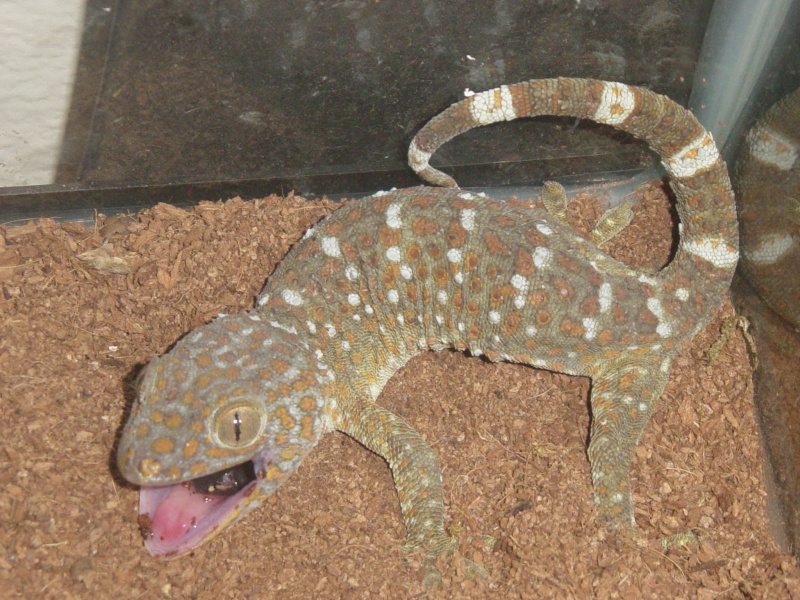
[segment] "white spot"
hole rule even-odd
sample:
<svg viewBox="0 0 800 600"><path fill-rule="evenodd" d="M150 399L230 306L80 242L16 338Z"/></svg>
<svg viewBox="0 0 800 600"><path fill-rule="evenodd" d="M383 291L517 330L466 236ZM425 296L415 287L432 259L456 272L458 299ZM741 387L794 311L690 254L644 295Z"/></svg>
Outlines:
<svg viewBox="0 0 800 600"><path fill-rule="evenodd" d="M656 316L659 321L659 323L656 328L656 332L662 337L666 337L672 334L672 326L668 321L661 302L658 298L651 297L647 299L647 308Z"/></svg>
<svg viewBox="0 0 800 600"><path fill-rule="evenodd" d="M500 321L500 314L495 311L490 311L488 315L489 321L493 324L498 324Z"/></svg>
<svg viewBox="0 0 800 600"><path fill-rule="evenodd" d="M747 136L751 155L760 161L780 170L786 171L791 170L798 158L798 144L792 140L764 125L756 125Z"/></svg>
<svg viewBox="0 0 800 600"><path fill-rule="evenodd" d="M385 334L386 332L386 331L385 327L381 324L379 324L379 330L381 334Z"/></svg>
<svg viewBox="0 0 800 600"><path fill-rule="evenodd" d="M470 98L469 105L470 112L474 120L481 125L485 125L505 120L508 121L516 119L517 115L513 106L513 100L511 92L508 86L504 86L476 94Z"/></svg>
<svg viewBox="0 0 800 600"><path fill-rule="evenodd" d="M537 332L537 328L533 326L530 326L526 327L525 332L528 336L535 336Z"/></svg>
<svg viewBox="0 0 800 600"><path fill-rule="evenodd" d="M622 401L623 401L624 404L628 405L632 404L633 400L634 399L630 396L625 396Z"/></svg>
<svg viewBox="0 0 800 600"><path fill-rule="evenodd" d="M447 292L444 290L440 290L437 294L437 301L441 304L446 304L448 297Z"/></svg>
<svg viewBox="0 0 800 600"><path fill-rule="evenodd" d="M353 306L357 306L361 303L359 295L355 293L352 293L348 295L347 300L348 298L348 303Z"/></svg>
<svg viewBox="0 0 800 600"><path fill-rule="evenodd" d="M633 91L625 84L614 82L604 82L600 103L593 117L595 121L611 125L617 125L625 121L630 115L635 107L635 97Z"/></svg>
<svg viewBox="0 0 800 600"><path fill-rule="evenodd" d="M270 321L270 325L296 335L298 330L293 326L287 326L282 323L275 321Z"/></svg>
<svg viewBox="0 0 800 600"><path fill-rule="evenodd" d="M322 359L324 355L322 351L318 349L314 351L314 352L317 359L320 360Z"/></svg>
<svg viewBox="0 0 800 600"><path fill-rule="evenodd" d="M345 269L345 275L348 280L352 281L358 278L359 274L357 269L349 264Z"/></svg>
<svg viewBox="0 0 800 600"><path fill-rule="evenodd" d="M401 205L397 203L393 203L387 208L386 213L386 222L387 226L394 229L398 229L402 226L402 222L399 216Z"/></svg>
<svg viewBox="0 0 800 600"><path fill-rule="evenodd" d="M352 317L354 321L359 322L361 321L361 316L358 314L354 314Z"/></svg>
<svg viewBox="0 0 800 600"><path fill-rule="evenodd" d="M670 158L662 161L667 171L676 178L687 178L707 169L721 159L715 143L710 133L704 131L700 136Z"/></svg>
<svg viewBox="0 0 800 600"><path fill-rule="evenodd" d="M387 297L390 303L398 303L399 301L399 295L396 289L390 289L387 293Z"/></svg>
<svg viewBox="0 0 800 600"><path fill-rule="evenodd" d="M685 302L689 299L689 295L690 295L689 291L685 288L680 288L675 291L675 296L680 300Z"/></svg>
<svg viewBox="0 0 800 600"><path fill-rule="evenodd" d="M597 333L598 328L598 324L596 319L592 318L584 318L582 323L586 330L584 336L587 340L591 340L595 338Z"/></svg>
<svg viewBox="0 0 800 600"><path fill-rule="evenodd" d="M654 286L658 285L658 280L653 277L649 276L645 274L640 274L638 277L638 281L642 283L645 283L649 285Z"/></svg>
<svg viewBox="0 0 800 600"><path fill-rule="evenodd" d="M325 324L324 326L329 336L332 337L336 336L337 332L335 327L331 324Z"/></svg>
<svg viewBox="0 0 800 600"><path fill-rule="evenodd" d="M443 318L439 315L435 315L435 317L434 317L437 324L442 325L443 323Z"/></svg>
<svg viewBox="0 0 800 600"><path fill-rule="evenodd" d="M401 325L403 325L405 321L404 322L404 318L402 314L397 314L396 317L397 322Z"/></svg>
<svg viewBox="0 0 800 600"><path fill-rule="evenodd" d="M316 334L317 329L316 328L316 324L311 321L306 321L306 324L308 329L310 333L315 334Z"/></svg>
<svg viewBox="0 0 800 600"><path fill-rule="evenodd" d="M538 268L546 268L549 266L552 259L552 252L548 248L544 247L537 247L532 254L532 258L534 262L534 265Z"/></svg>
<svg viewBox="0 0 800 600"><path fill-rule="evenodd" d="M466 230L470 231L474 228L475 222L475 209L462 209L460 215L460 219L462 227Z"/></svg>
<svg viewBox="0 0 800 600"><path fill-rule="evenodd" d="M463 283L463 276L461 272L457 272L454 276L454 280L456 283L461 284Z"/></svg>
<svg viewBox="0 0 800 600"><path fill-rule="evenodd" d="M374 311L370 304L365 304L364 309L366 313L371 315Z"/></svg>
<svg viewBox="0 0 800 600"><path fill-rule="evenodd" d="M601 313L605 313L610 309L612 301L612 287L609 283L605 282L600 285L598 292L599 309Z"/></svg>
<svg viewBox="0 0 800 600"><path fill-rule="evenodd" d="M684 250L701 258L709 262L719 269L733 269L738 261L739 255L737 251L720 239L705 239L701 241L685 241L681 244Z"/></svg>
<svg viewBox="0 0 800 600"><path fill-rule="evenodd" d="M391 193L392 192L396 191L397 187L393 187L388 191L380 191L376 192L371 196L374 197L380 197L385 196Z"/></svg>
<svg viewBox="0 0 800 600"><path fill-rule="evenodd" d="M528 291L529 284L528 280L524 277L518 274L514 274L511 279L511 283L513 287L522 292Z"/></svg>
<svg viewBox="0 0 800 600"><path fill-rule="evenodd" d="M422 315L420 314L419 313L416 317L418 323L423 323L424 320Z"/></svg>
<svg viewBox="0 0 800 600"><path fill-rule="evenodd" d="M258 299L257 304L259 307L263 306L269 302L270 296L269 294L264 294L266 295L263 295Z"/></svg>
<svg viewBox="0 0 800 600"><path fill-rule="evenodd" d="M649 297L646 302L648 310L654 314L659 320L663 318L664 314L663 307L660 300L654 297Z"/></svg>
<svg viewBox="0 0 800 600"><path fill-rule="evenodd" d="M460 250L455 248L451 248L447 253L447 259L452 263L459 263L462 259L462 255Z"/></svg>
<svg viewBox="0 0 800 600"><path fill-rule="evenodd" d="M308 229L305 232L302 237L304 240L312 236L315 232L316 228L312 226Z"/></svg>
<svg viewBox="0 0 800 600"><path fill-rule="evenodd" d="M324 237L321 241L321 247L323 251L327 256L336 258L337 257L341 257L341 252L338 239L335 237L330 236Z"/></svg>
<svg viewBox="0 0 800 600"><path fill-rule="evenodd" d="M469 192L462 192L458 194L459 197L463 199L469 200L473 199L473 195Z"/></svg>
<svg viewBox="0 0 800 600"><path fill-rule="evenodd" d="M401 265L400 268L400 273L403 278L407 280L410 280L412 276L412 271L410 267L406 265Z"/></svg>
<svg viewBox="0 0 800 600"><path fill-rule="evenodd" d="M285 302L290 305L294 306L298 306L303 303L302 297L299 293L293 290L287 290L282 291L282 297Z"/></svg>
<svg viewBox="0 0 800 600"><path fill-rule="evenodd" d="M401 254L399 248L395 246L392 246L387 249L385 254L387 259L393 262L400 262Z"/></svg>
<svg viewBox="0 0 800 600"><path fill-rule="evenodd" d="M248 315L248 318L253 321L261 321L261 319L259 315L252 313Z"/></svg>
<svg viewBox="0 0 800 600"><path fill-rule="evenodd" d="M643 412L647 412L648 408L648 406L646 403L642 402L643 403L639 403L638 407L639 411Z"/></svg>
<svg viewBox="0 0 800 600"><path fill-rule="evenodd" d="M342 340L341 346L344 351L348 351L352 348L351 347L348 341L344 340Z"/></svg>
<svg viewBox="0 0 800 600"><path fill-rule="evenodd" d="M537 230L541 233L546 236L550 236L554 233L553 231L547 224L543 223L537 223L535 226Z"/></svg>
<svg viewBox="0 0 800 600"><path fill-rule="evenodd" d="M524 296L520 295L519 295L515 297L514 302L514 306L519 310L523 308L525 304L526 301Z"/></svg>
<svg viewBox="0 0 800 600"><path fill-rule="evenodd" d="M431 158L432 153L423 151L419 148L415 137L410 144L408 154L408 163L415 172L418 172L428 167L430 156Z"/></svg>
<svg viewBox="0 0 800 600"><path fill-rule="evenodd" d="M500 341L499 335L494 335L493 337L493 341L498 342Z"/></svg>
<svg viewBox="0 0 800 600"><path fill-rule="evenodd" d="M781 260L792 247L795 243L793 236L783 233L770 233L762 236L754 245L745 247L743 250L744 257L751 262L758 265L769 265L774 264Z"/></svg>
<svg viewBox="0 0 800 600"><path fill-rule="evenodd" d="M458 330L461 332L463 332L465 328L463 322L459 322L457 325Z"/></svg>

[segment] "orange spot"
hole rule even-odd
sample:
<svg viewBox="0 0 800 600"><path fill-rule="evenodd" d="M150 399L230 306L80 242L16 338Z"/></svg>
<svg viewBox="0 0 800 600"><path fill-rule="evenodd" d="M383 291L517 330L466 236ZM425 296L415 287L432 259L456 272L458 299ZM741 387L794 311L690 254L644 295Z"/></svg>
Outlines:
<svg viewBox="0 0 800 600"><path fill-rule="evenodd" d="M153 451L159 454L166 454L171 452L174 448L174 439L165 437L160 437L153 442L151 448L152 446Z"/></svg>
<svg viewBox="0 0 800 600"><path fill-rule="evenodd" d="M183 450L183 456L186 458L190 458L194 456L197 451L199 446L199 441L195 438L190 438L186 443Z"/></svg>
<svg viewBox="0 0 800 600"><path fill-rule="evenodd" d="M282 478L285 475L277 465L273 465L267 472L263 479L269 481L274 481Z"/></svg>
<svg viewBox="0 0 800 600"><path fill-rule="evenodd" d="M313 431L314 419L310 415L306 415L301 418L301 425L300 436L304 439L313 442L315 441L314 430Z"/></svg>
<svg viewBox="0 0 800 600"><path fill-rule="evenodd" d="M290 430L294 428L295 424L295 420L291 416L288 411L285 407L281 406L275 410L275 416L281 421L281 425L284 430Z"/></svg>
<svg viewBox="0 0 800 600"><path fill-rule="evenodd" d="M566 335L573 336L579 336L584 334L586 330L582 324L572 321L569 319L563 319L560 325L560 331Z"/></svg>
<svg viewBox="0 0 800 600"><path fill-rule="evenodd" d="M518 248L515 266L515 271L522 276L527 276L533 273L535 269L531 254L528 252Z"/></svg>
<svg viewBox="0 0 800 600"><path fill-rule="evenodd" d="M288 362L284 360L280 359L273 359L271 362L271 366L273 371L279 374L284 374L289 370L290 366Z"/></svg>
<svg viewBox="0 0 800 600"><path fill-rule="evenodd" d="M438 224L432 220L428 219L424 217L420 217L413 222L412 226L412 230L416 236L420 237L423 236L428 236L437 234L439 230Z"/></svg>
<svg viewBox="0 0 800 600"><path fill-rule="evenodd" d="M182 425L183 421L182 416L176 413L172 413L166 418L165 423L166 427L172 429L178 428Z"/></svg>
<svg viewBox="0 0 800 600"><path fill-rule="evenodd" d="M446 238L448 245L452 248L462 247L466 240L466 232L460 223L456 221L452 221L447 229Z"/></svg>
<svg viewBox="0 0 800 600"><path fill-rule="evenodd" d="M505 255L509 254L508 247L493 233L490 232L485 235L485 244L490 253L497 256L501 255Z"/></svg>
<svg viewBox="0 0 800 600"><path fill-rule="evenodd" d="M310 396L304 396L298 403L301 409L307 412L315 411L317 407L317 400Z"/></svg>

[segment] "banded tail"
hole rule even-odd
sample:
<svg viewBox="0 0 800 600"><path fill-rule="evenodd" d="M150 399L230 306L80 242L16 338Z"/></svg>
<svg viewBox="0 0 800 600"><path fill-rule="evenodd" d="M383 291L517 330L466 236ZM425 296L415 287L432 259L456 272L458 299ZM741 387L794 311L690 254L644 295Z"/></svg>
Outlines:
<svg viewBox="0 0 800 600"><path fill-rule="evenodd" d="M666 97L642 88L598 80L558 78L535 80L504 86L474 95L454 104L427 123L412 140L408 154L409 165L421 178L434 185L457 187L456 183L451 177L429 165L430 156L442 145L457 135L478 126L525 117L547 115L583 118L612 126L643 140L661 157L662 163L672 179L671 184L677 198L677 210L681 223L681 240L675 259L657 275L666 282L682 280L697 281L700 273L705 277L704 292L713 294L727 289L739 258L736 208L727 169L711 136L689 111Z"/></svg>

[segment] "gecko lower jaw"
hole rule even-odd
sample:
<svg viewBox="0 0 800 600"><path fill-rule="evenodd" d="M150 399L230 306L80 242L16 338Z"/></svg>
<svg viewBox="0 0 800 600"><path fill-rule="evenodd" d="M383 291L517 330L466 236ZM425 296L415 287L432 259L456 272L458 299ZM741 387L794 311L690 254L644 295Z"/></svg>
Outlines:
<svg viewBox="0 0 800 600"><path fill-rule="evenodd" d="M204 542L210 539L252 507L254 500L259 497L257 466L264 463L264 457L260 454L253 459L221 471L192 480L165 486L141 486L140 491L139 513L138 524L145 541L145 547L151 555L172 558L188 553Z"/></svg>

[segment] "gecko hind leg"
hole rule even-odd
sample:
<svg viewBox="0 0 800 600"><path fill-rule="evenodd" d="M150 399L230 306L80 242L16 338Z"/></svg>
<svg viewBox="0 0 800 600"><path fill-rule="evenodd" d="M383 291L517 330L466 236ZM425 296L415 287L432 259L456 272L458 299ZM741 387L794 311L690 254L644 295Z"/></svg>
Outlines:
<svg viewBox="0 0 800 600"><path fill-rule="evenodd" d="M599 246L609 241L629 225L633 217L632 209L634 202L629 200L607 210L599 219L589 236L591 242ZM542 202L547 212L564 225L568 225L567 214L568 201L565 189L559 182L547 181L543 183Z"/></svg>
<svg viewBox="0 0 800 600"><path fill-rule="evenodd" d="M617 235L630 224L633 218L633 213L632 208L634 204L633 200L628 200L607 210L600 218L596 224L589 237L590 241L597 246L599 246L609 241Z"/></svg>

